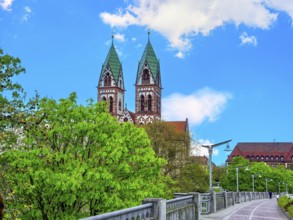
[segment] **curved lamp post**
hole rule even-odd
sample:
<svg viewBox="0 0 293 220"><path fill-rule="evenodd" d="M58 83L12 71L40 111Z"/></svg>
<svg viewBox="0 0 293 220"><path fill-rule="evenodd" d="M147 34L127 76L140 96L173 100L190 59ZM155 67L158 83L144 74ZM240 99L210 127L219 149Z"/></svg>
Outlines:
<svg viewBox="0 0 293 220"><path fill-rule="evenodd" d="M212 158L213 148L215 148L216 147L230 142L232 139L218 143L210 145L200 145L203 147L208 149L209 155L209 189L211 193L213 191L212 186Z"/></svg>

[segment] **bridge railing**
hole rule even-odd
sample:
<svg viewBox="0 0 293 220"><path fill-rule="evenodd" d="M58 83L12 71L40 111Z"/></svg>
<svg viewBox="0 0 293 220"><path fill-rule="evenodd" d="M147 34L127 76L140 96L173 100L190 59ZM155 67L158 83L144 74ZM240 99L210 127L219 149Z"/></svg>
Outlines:
<svg viewBox="0 0 293 220"><path fill-rule="evenodd" d="M170 200L166 200L161 198L150 198L143 200L142 205L126 209L116 211L82 219L85 220L145 220L178 220L182 219L199 220L201 215L206 215L229 207L235 204L249 201L257 199L263 199L269 197L268 193L260 192L226 192L216 193L175 193L175 198Z"/></svg>

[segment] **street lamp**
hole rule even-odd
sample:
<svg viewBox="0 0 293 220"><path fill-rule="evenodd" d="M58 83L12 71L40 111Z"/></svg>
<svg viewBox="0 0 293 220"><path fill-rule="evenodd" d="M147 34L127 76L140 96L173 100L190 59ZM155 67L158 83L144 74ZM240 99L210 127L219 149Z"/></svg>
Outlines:
<svg viewBox="0 0 293 220"><path fill-rule="evenodd" d="M236 183L237 189L236 187L236 192L240 191L239 190L238 185L239 187L238 180L238 172L239 168L237 166L236 171Z"/></svg>
<svg viewBox="0 0 293 220"><path fill-rule="evenodd" d="M232 140L229 140L215 144L209 145L200 145L203 147L208 149L209 155L209 189L211 193L213 191L212 186L212 158L213 148L219 146L230 142Z"/></svg>
<svg viewBox="0 0 293 220"><path fill-rule="evenodd" d="M252 187L254 193L254 174L252 174Z"/></svg>

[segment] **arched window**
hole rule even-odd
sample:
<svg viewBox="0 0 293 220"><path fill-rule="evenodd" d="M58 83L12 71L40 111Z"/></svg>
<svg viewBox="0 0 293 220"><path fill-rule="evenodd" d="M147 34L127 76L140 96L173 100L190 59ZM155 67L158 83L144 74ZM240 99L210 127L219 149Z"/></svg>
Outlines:
<svg viewBox="0 0 293 220"><path fill-rule="evenodd" d="M104 86L111 86L111 77L109 73L107 73L104 77Z"/></svg>
<svg viewBox="0 0 293 220"><path fill-rule="evenodd" d="M142 84L149 84L150 82L150 77L149 70L148 69L144 69L143 71L142 78Z"/></svg>
<svg viewBox="0 0 293 220"><path fill-rule="evenodd" d="M266 160L269 160L269 156L266 156Z"/></svg>
<svg viewBox="0 0 293 220"><path fill-rule="evenodd" d="M281 155L280 160L282 160L283 162L284 159L283 155L282 157Z"/></svg>
<svg viewBox="0 0 293 220"><path fill-rule="evenodd" d="M292 162L293 160L293 155L291 158Z"/></svg>
<svg viewBox="0 0 293 220"><path fill-rule="evenodd" d="M251 160L254 160L254 156L251 156Z"/></svg>
<svg viewBox="0 0 293 220"><path fill-rule="evenodd" d="M128 118L126 117L122 120L125 122L129 121L128 120Z"/></svg>
<svg viewBox="0 0 293 220"><path fill-rule="evenodd" d="M274 157L272 156L269 158L272 160L274 160Z"/></svg>
<svg viewBox="0 0 293 220"><path fill-rule="evenodd" d="M121 111L122 107L121 100L119 100L118 106L119 104L118 108L119 106L119 111Z"/></svg>
<svg viewBox="0 0 293 220"><path fill-rule="evenodd" d="M152 111L152 96L150 95L148 95L148 102L147 107L148 105L148 111Z"/></svg>
<svg viewBox="0 0 293 220"><path fill-rule="evenodd" d="M156 104L157 102L157 113L160 113L160 96L157 95Z"/></svg>
<svg viewBox="0 0 293 220"><path fill-rule="evenodd" d="M140 111L142 111L143 113L144 109L144 105L145 105L144 101L144 97L145 96L141 95L140 100Z"/></svg>
<svg viewBox="0 0 293 220"><path fill-rule="evenodd" d="M274 158L277 160L279 160L279 157L277 156Z"/></svg>
<svg viewBox="0 0 293 220"><path fill-rule="evenodd" d="M256 160L259 160L259 156L256 156Z"/></svg>
<svg viewBox="0 0 293 220"><path fill-rule="evenodd" d="M110 105L109 108L110 106L109 110L112 114L113 110L113 98L111 96L109 100L110 100Z"/></svg>
<svg viewBox="0 0 293 220"><path fill-rule="evenodd" d="M106 101L106 97L102 97L102 101Z"/></svg>
<svg viewBox="0 0 293 220"><path fill-rule="evenodd" d="M261 160L264 160L264 156L261 156Z"/></svg>

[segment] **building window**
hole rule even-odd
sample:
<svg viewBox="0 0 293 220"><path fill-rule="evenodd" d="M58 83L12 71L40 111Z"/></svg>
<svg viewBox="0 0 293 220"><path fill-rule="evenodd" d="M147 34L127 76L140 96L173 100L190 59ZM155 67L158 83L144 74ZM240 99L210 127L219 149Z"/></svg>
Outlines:
<svg viewBox="0 0 293 220"><path fill-rule="evenodd" d="M277 155L275 159L278 160L279 160L279 157Z"/></svg>
<svg viewBox="0 0 293 220"><path fill-rule="evenodd" d="M102 101L106 101L106 97L102 97Z"/></svg>
<svg viewBox="0 0 293 220"><path fill-rule="evenodd" d="M107 73L104 77L104 86L111 86L111 77L109 73Z"/></svg>
<svg viewBox="0 0 293 220"><path fill-rule="evenodd" d="M264 160L264 156L261 156L261 160Z"/></svg>
<svg viewBox="0 0 293 220"><path fill-rule="evenodd" d="M122 80L119 80L119 87L122 88Z"/></svg>
<svg viewBox="0 0 293 220"><path fill-rule="evenodd" d="M249 160L251 158L248 156L245 157Z"/></svg>
<svg viewBox="0 0 293 220"><path fill-rule="evenodd" d="M251 160L254 160L254 156L251 156Z"/></svg>
<svg viewBox="0 0 293 220"><path fill-rule="evenodd" d="M148 105L148 111L152 111L152 96L150 95L148 95L148 102L147 107Z"/></svg>
<svg viewBox="0 0 293 220"><path fill-rule="evenodd" d="M259 160L259 156L256 156L256 160Z"/></svg>
<svg viewBox="0 0 293 220"><path fill-rule="evenodd" d="M118 105L119 108L119 111L121 111L122 107L121 100L119 100L119 105L118 103L119 107Z"/></svg>
<svg viewBox="0 0 293 220"><path fill-rule="evenodd" d="M269 156L266 156L266 160L269 160Z"/></svg>
<svg viewBox="0 0 293 220"><path fill-rule="evenodd" d="M142 78L142 84L149 84L150 82L150 77L149 70L148 69L144 69L143 71Z"/></svg>
<svg viewBox="0 0 293 220"><path fill-rule="evenodd" d="M141 94L140 101L140 111L142 111L143 113L145 105L144 99L144 96L142 95Z"/></svg>
<svg viewBox="0 0 293 220"><path fill-rule="evenodd" d="M292 162L293 160L293 155L291 158Z"/></svg>
<svg viewBox="0 0 293 220"><path fill-rule="evenodd" d="M129 121L128 120L128 118L126 117L122 120L125 122Z"/></svg>
<svg viewBox="0 0 293 220"><path fill-rule="evenodd" d="M272 160L274 160L274 157L272 156L269 158Z"/></svg>
<svg viewBox="0 0 293 220"><path fill-rule="evenodd" d="M110 104L109 108L110 106L109 110L112 114L113 110L113 99L114 98L110 97Z"/></svg>
<svg viewBox="0 0 293 220"><path fill-rule="evenodd" d="M282 160L283 162L284 159L283 155L282 157L281 155L280 160Z"/></svg>

